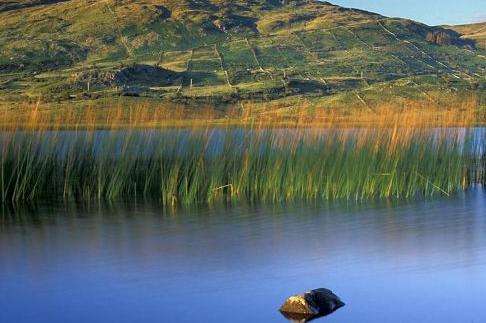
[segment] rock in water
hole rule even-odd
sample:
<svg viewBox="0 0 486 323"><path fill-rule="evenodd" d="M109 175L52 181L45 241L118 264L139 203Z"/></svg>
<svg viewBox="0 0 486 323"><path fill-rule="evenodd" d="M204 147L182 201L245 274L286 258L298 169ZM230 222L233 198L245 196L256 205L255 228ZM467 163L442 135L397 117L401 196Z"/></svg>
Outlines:
<svg viewBox="0 0 486 323"><path fill-rule="evenodd" d="M328 315L345 305L345 303L340 300L340 298L331 291L327 289L322 288L320 289L316 289L299 295L295 295L288 298L279 310L287 319L304 322Z"/></svg>

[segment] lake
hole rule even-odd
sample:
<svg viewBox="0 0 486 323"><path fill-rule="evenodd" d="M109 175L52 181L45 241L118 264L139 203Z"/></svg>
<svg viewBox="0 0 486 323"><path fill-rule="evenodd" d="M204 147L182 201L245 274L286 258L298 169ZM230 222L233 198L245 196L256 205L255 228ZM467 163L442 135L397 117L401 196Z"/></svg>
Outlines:
<svg viewBox="0 0 486 323"><path fill-rule="evenodd" d="M353 203L339 202L312 205L250 206L218 207L165 212L158 206L140 204L84 207L64 206L43 206L13 211L3 210L0 225L0 322L286 322L277 310L287 296L310 289L322 287L331 288L347 305L320 322L485 322L484 295L486 288L486 191L480 186L452 197L410 201Z"/></svg>

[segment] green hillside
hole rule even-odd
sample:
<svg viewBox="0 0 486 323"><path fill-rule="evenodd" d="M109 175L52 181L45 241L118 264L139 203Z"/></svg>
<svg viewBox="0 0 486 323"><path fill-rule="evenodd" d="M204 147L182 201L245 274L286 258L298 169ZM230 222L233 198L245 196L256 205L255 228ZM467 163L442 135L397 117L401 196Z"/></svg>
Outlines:
<svg viewBox="0 0 486 323"><path fill-rule="evenodd" d="M430 91L475 91L483 97L486 90L486 50L472 39L461 37L461 33L446 28L429 26L409 20L385 17L372 13L311 0L266 0L238 1L214 0L75 0L67 1L29 0L19 1L11 0L0 3L0 98L5 102L41 99L45 101L76 102L123 95L146 97L188 103L232 104L241 100L269 100L295 96L316 97L332 102L355 104L377 100L388 96L414 98L426 97Z"/></svg>

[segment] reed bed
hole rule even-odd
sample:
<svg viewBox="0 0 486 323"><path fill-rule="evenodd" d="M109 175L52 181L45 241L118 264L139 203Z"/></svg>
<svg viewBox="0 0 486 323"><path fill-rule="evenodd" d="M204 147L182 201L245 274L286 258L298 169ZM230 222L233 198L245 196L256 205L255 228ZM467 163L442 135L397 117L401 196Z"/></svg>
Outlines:
<svg viewBox="0 0 486 323"><path fill-rule="evenodd" d="M334 104L315 98L311 99L299 97L286 98L281 100L266 102L243 101L219 108L208 105L199 105L195 107L169 102L141 98L134 100L123 98L81 102L70 104L59 104L38 102L25 102L5 105L0 102L0 129L109 129L187 127L226 126L264 127L323 128L375 127L388 128L396 126L421 128L440 127L465 127L486 124L486 109L483 99L474 94L450 95L442 93L435 95L430 93L427 99L398 99L374 102L364 105Z"/></svg>
<svg viewBox="0 0 486 323"><path fill-rule="evenodd" d="M50 201L112 201L154 200L171 207L225 202L274 203L299 200L310 201L341 199L361 201L371 199L407 199L440 195L449 195L485 181L485 134L483 130L439 129L431 130L395 127L390 129L360 129L338 130L306 129L246 129L240 128L148 130L131 129L98 131L26 130L3 131L0 137L0 183L2 204Z"/></svg>

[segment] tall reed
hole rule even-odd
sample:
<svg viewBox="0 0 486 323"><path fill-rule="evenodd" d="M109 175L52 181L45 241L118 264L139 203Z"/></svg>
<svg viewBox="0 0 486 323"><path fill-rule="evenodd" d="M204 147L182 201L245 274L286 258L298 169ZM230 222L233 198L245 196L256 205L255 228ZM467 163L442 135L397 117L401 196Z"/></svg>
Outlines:
<svg viewBox="0 0 486 323"><path fill-rule="evenodd" d="M344 128L349 127L392 127L396 125L411 127L431 127L472 126L486 123L486 108L483 100L475 94L466 93L458 95L440 93L433 96L429 94L427 99L399 99L380 101L365 105L331 104L324 99L293 97L275 101L241 102L218 108L211 105L192 107L170 102L147 99L130 100L125 98L80 102L71 105L36 102L32 104L28 102L4 105L0 101L0 129L105 129L181 127L206 126L210 124L214 126L226 126L230 125L247 126L275 127L279 126L292 127Z"/></svg>
<svg viewBox="0 0 486 323"><path fill-rule="evenodd" d="M357 130L221 129L137 130L79 131L19 130L2 132L0 136L0 174L1 202L6 203L21 203L46 200L109 201L143 199L157 200L168 206L218 203L222 201L273 202L323 200L336 199L361 200L379 198L409 198L447 195L485 181L484 131L472 139L465 130L420 130L394 128L377 130Z"/></svg>

